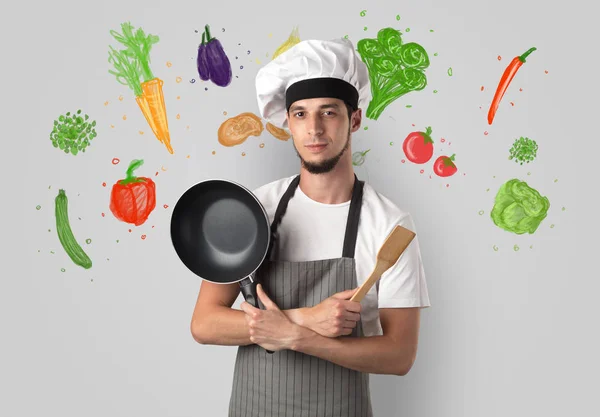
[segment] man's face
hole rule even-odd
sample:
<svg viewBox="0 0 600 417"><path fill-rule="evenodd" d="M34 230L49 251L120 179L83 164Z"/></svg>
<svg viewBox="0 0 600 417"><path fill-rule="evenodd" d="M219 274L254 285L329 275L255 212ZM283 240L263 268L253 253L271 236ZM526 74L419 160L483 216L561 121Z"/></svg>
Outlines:
<svg viewBox="0 0 600 417"><path fill-rule="evenodd" d="M295 149L303 167L309 172L313 174L327 173L333 170L343 156L350 148L350 140L351 132L355 132L360 127L361 113L360 109L353 113L351 121L349 120L346 106L342 100L333 98L313 98L296 101L292 104L287 115L288 125L291 132ZM350 158L349 152L345 155Z"/></svg>

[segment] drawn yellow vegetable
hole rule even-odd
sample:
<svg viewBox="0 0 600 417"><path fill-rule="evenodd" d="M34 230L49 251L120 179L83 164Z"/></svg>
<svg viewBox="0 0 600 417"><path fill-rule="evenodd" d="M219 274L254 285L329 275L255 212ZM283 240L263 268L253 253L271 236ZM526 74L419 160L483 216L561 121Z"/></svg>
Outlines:
<svg viewBox="0 0 600 417"><path fill-rule="evenodd" d="M218 131L218 141L224 146L230 147L241 144L250 136L260 136L264 128L261 119L253 113L247 112L228 119L222 123Z"/></svg>
<svg viewBox="0 0 600 417"><path fill-rule="evenodd" d="M278 47L273 55L273 59L274 59L281 54L300 42L298 27L295 27L292 31L288 38L283 44Z"/></svg>
<svg viewBox="0 0 600 417"><path fill-rule="evenodd" d="M283 141L286 141L292 136L284 129L279 128L269 122L268 122L266 126L267 131L269 132L276 138Z"/></svg>

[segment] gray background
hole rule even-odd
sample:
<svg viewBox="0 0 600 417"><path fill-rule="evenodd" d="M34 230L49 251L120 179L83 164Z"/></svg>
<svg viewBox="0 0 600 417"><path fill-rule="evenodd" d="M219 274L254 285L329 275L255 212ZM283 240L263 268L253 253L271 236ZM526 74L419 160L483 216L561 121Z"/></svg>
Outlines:
<svg viewBox="0 0 600 417"><path fill-rule="evenodd" d="M407 377L372 376L372 394L376 416L553 416L587 414L597 407L597 312L597 197L598 135L597 130L598 58L592 9L581 2L481 1L342 2L124 1L82 2L59 0L53 2L13 3L1 18L3 58L2 234L0 414L15 416L226 416L236 348L198 345L188 329L201 280L183 266L170 246L169 225L172 206L188 187L205 178L230 178L252 188L299 171L292 143L279 141L266 132L230 149L218 144L216 133L223 120L243 112L257 112L253 77L297 24L301 39L348 36L354 43L388 25L403 30L405 40L420 43L431 56L427 88L394 101L377 121L364 119L364 127L353 136L352 151L371 149L357 174L413 215L419 235L432 306L423 312L417 361ZM150 54L155 75L163 80L174 155L154 138L129 90L108 73L108 45L117 45L108 32L126 21L162 38ZM551 209L535 234L518 236L496 227L489 217L498 187L510 178L521 178L550 199ZM108 208L111 185L123 177L131 159L146 160L136 174L151 177L157 185L157 207L144 225L132 227L115 219ZM53 148L48 137L55 117L80 108L98 122L98 136L84 155L69 156ZM432 126L436 154L456 153L457 174L445 180L431 175L431 165L402 164L402 141L409 132ZM194 62L203 27L207 22L224 47L233 65L234 81L226 88L199 81ZM54 199L60 187L66 189L73 232L94 263L88 271L73 264L60 245L54 227ZM502 72L511 59L533 46L537 47L509 87L492 126L487 126L486 111ZM527 167L506 159L513 140L527 135L539 144L538 158Z"/></svg>

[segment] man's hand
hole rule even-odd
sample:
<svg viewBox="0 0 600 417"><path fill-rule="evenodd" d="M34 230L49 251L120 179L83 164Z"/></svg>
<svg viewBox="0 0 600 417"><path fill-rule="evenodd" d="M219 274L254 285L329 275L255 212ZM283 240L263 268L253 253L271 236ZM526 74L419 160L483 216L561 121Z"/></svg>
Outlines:
<svg viewBox="0 0 600 417"><path fill-rule="evenodd" d="M327 337L336 337L351 334L353 330L360 318L361 305L360 302L349 300L359 287L334 294L313 307L309 308L304 317L304 325L320 335Z"/></svg>
<svg viewBox="0 0 600 417"><path fill-rule="evenodd" d="M290 320L266 294L260 283L257 286L257 294L267 310L263 310L255 307L245 301L241 303L241 308L246 314L246 320L249 326L250 340L264 348L271 351L277 351L285 349L291 349L300 336L299 326Z"/></svg>

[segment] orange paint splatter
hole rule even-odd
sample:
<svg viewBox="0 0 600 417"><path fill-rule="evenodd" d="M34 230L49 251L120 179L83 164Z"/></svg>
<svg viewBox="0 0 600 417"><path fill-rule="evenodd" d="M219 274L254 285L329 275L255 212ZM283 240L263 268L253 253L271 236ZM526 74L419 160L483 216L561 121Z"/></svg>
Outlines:
<svg viewBox="0 0 600 417"><path fill-rule="evenodd" d="M486 131L485 130L484 135L488 135L488 132Z"/></svg>
<svg viewBox="0 0 600 417"><path fill-rule="evenodd" d="M449 186L449 184L446 184L447 189Z"/></svg>
<svg viewBox="0 0 600 417"><path fill-rule="evenodd" d="M483 91L484 90L484 86L481 86L480 90Z"/></svg>
<svg viewBox="0 0 600 417"><path fill-rule="evenodd" d="M177 78L176 76L176 82L179 83L182 81L182 77L178 76Z"/></svg>
<svg viewBox="0 0 600 417"><path fill-rule="evenodd" d="M499 54L497 58L498 60L499 61L502 59L500 55Z"/></svg>
<svg viewBox="0 0 600 417"><path fill-rule="evenodd" d="M105 213L103 212L101 213L102 217L105 217Z"/></svg>
<svg viewBox="0 0 600 417"><path fill-rule="evenodd" d="M123 97L121 94L118 99L120 100L118 101L123 101Z"/></svg>
<svg viewBox="0 0 600 417"><path fill-rule="evenodd" d="M158 176L159 172L157 171L155 174L155 176Z"/></svg>
<svg viewBox="0 0 600 417"><path fill-rule="evenodd" d="M103 104L106 106L110 103L107 101Z"/></svg>
<svg viewBox="0 0 600 417"><path fill-rule="evenodd" d="M246 153L244 152L242 152L242 156L246 156Z"/></svg>
<svg viewBox="0 0 600 417"><path fill-rule="evenodd" d="M413 122L412 126L414 127L415 125Z"/></svg>
<svg viewBox="0 0 600 417"><path fill-rule="evenodd" d="M420 173L423 174L424 172L423 168L422 170L421 168Z"/></svg>
<svg viewBox="0 0 600 417"><path fill-rule="evenodd" d="M167 204L164 204L163 206L166 210L169 206Z"/></svg>
<svg viewBox="0 0 600 417"><path fill-rule="evenodd" d="M182 98L179 96L177 96L177 100L180 100Z"/></svg>
<svg viewBox="0 0 600 417"><path fill-rule="evenodd" d="M181 118L180 114L177 114L176 117L176 119L180 119Z"/></svg>
<svg viewBox="0 0 600 417"><path fill-rule="evenodd" d="M111 124L110 126L111 128L115 128L115 126Z"/></svg>
<svg viewBox="0 0 600 417"><path fill-rule="evenodd" d="M112 159L112 163L113 165L117 165L120 161L120 159L115 157L115 158Z"/></svg>
<svg viewBox="0 0 600 417"><path fill-rule="evenodd" d="M161 170L164 172L168 171L167 170L167 169L163 167L165 166L161 166Z"/></svg>
<svg viewBox="0 0 600 417"><path fill-rule="evenodd" d="M190 128L189 124L187 127L186 125L186 129L189 130Z"/></svg>
<svg viewBox="0 0 600 417"><path fill-rule="evenodd" d="M403 163L404 165L405 161L404 158L403 160L402 158L401 163Z"/></svg>
<svg viewBox="0 0 600 417"><path fill-rule="evenodd" d="M170 68L172 65L173 64L169 61L167 61L166 64L166 66Z"/></svg>
<svg viewBox="0 0 600 417"><path fill-rule="evenodd" d="M524 90L521 88L519 88L519 91L522 92Z"/></svg>
<svg viewBox="0 0 600 417"><path fill-rule="evenodd" d="M132 231L132 229L127 230L131 233Z"/></svg>
<svg viewBox="0 0 600 417"><path fill-rule="evenodd" d="M187 155L186 158L189 159L190 157L190 155Z"/></svg>
<svg viewBox="0 0 600 417"><path fill-rule="evenodd" d="M144 233L142 236L141 234L141 239L144 240L146 239L146 235Z"/></svg>
<svg viewBox="0 0 600 417"><path fill-rule="evenodd" d="M227 115L227 111L223 111L223 115Z"/></svg>
<svg viewBox="0 0 600 417"><path fill-rule="evenodd" d="M511 106L514 106L514 102L510 101L512 102L510 102Z"/></svg>
<svg viewBox="0 0 600 417"><path fill-rule="evenodd" d="M103 182L102 185L104 187L106 187L106 182Z"/></svg>
<svg viewBox="0 0 600 417"><path fill-rule="evenodd" d="M124 114L122 118L124 120L128 119L126 118L128 117Z"/></svg>
<svg viewBox="0 0 600 417"><path fill-rule="evenodd" d="M155 225L153 225L152 228L155 228Z"/></svg>
<svg viewBox="0 0 600 417"><path fill-rule="evenodd" d="M140 130L139 133L141 135L145 134L144 133L144 132Z"/></svg>
<svg viewBox="0 0 600 417"><path fill-rule="evenodd" d="M212 153L212 155L215 155L216 153L217 152L213 150Z"/></svg>
<svg viewBox="0 0 600 417"><path fill-rule="evenodd" d="M261 148L264 148L265 144L264 146L264 143L262 143L258 146Z"/></svg>
<svg viewBox="0 0 600 417"><path fill-rule="evenodd" d="M443 144L445 142L445 138L441 138L442 139L440 140Z"/></svg>
<svg viewBox="0 0 600 417"><path fill-rule="evenodd" d="M548 74L548 70L543 71L546 73L544 74Z"/></svg>

